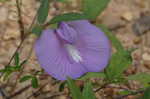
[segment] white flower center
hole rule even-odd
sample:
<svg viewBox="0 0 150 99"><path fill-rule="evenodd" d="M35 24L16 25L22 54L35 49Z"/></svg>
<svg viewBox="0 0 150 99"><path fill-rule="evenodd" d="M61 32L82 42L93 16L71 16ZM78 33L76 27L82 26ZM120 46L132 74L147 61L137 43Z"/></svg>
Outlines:
<svg viewBox="0 0 150 99"><path fill-rule="evenodd" d="M79 62L82 61L82 57L81 57L79 52L73 45L69 44L65 44L65 46L68 52L71 57L75 62Z"/></svg>

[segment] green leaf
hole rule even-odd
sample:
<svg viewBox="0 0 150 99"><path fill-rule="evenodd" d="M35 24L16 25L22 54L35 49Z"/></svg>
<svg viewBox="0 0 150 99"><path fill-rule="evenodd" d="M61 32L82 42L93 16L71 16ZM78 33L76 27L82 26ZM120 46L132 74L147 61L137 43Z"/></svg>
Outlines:
<svg viewBox="0 0 150 99"><path fill-rule="evenodd" d="M54 23L56 24L52 24L48 25L51 27L49 28L56 29L57 29L58 25L58 23Z"/></svg>
<svg viewBox="0 0 150 99"><path fill-rule="evenodd" d="M38 86L38 79L36 77L32 77L31 84L32 82L32 87L34 88L38 88L39 84Z"/></svg>
<svg viewBox="0 0 150 99"><path fill-rule="evenodd" d="M37 21L41 24L43 24L46 20L48 15L49 9L49 2L51 1L47 0L41 0L41 4L39 10L38 9Z"/></svg>
<svg viewBox="0 0 150 99"><path fill-rule="evenodd" d="M27 75L25 76L20 79L20 81L21 83L25 81L29 80L33 77L31 75Z"/></svg>
<svg viewBox="0 0 150 99"><path fill-rule="evenodd" d="M97 77L101 78L105 78L105 76L104 72L90 72L86 74L79 78L79 80L86 80L90 78Z"/></svg>
<svg viewBox="0 0 150 99"><path fill-rule="evenodd" d="M43 27L39 25L37 25L33 27L32 32L33 33L37 35L37 36L41 36L40 35L43 29Z"/></svg>
<svg viewBox="0 0 150 99"><path fill-rule="evenodd" d="M9 78L10 74L11 76L12 71L8 71L4 73L4 81Z"/></svg>
<svg viewBox="0 0 150 99"><path fill-rule="evenodd" d="M110 31L109 30L107 27L101 24L96 25L102 29L102 30L107 36L111 42L113 46L118 50L116 51L124 50L124 49L121 43L114 34Z"/></svg>
<svg viewBox="0 0 150 99"><path fill-rule="evenodd" d="M136 73L138 74L128 76L127 79L130 80L134 80L138 81L142 84L144 84L142 85L146 87L150 85L149 82L150 84L150 74L146 73Z"/></svg>
<svg viewBox="0 0 150 99"><path fill-rule="evenodd" d="M111 80L114 80L116 78L121 78L122 77L122 73L127 69L132 62L132 59L129 53L127 52L129 51L121 51L114 53L111 58L111 60L107 68L106 69L106 73L107 77Z"/></svg>
<svg viewBox="0 0 150 99"><path fill-rule="evenodd" d="M7 66L9 67L5 67L5 70L8 72L9 71L13 72L19 69L17 67L19 66Z"/></svg>
<svg viewBox="0 0 150 99"><path fill-rule="evenodd" d="M1 69L0 72L4 72L2 73L6 72L6 69Z"/></svg>
<svg viewBox="0 0 150 99"><path fill-rule="evenodd" d="M70 0L57 0L59 2L66 3Z"/></svg>
<svg viewBox="0 0 150 99"><path fill-rule="evenodd" d="M110 0L83 0L82 4L83 2L83 10L84 14L88 16L88 18L93 19L95 19L98 15L102 13L102 12L107 6Z"/></svg>
<svg viewBox="0 0 150 99"><path fill-rule="evenodd" d="M84 87L83 91L82 95L83 94L84 99L96 99L95 95L92 88L92 84L89 82L87 82Z"/></svg>
<svg viewBox="0 0 150 99"><path fill-rule="evenodd" d="M11 1L9 0L0 0L0 2L5 3L3 2Z"/></svg>
<svg viewBox="0 0 150 99"><path fill-rule="evenodd" d="M144 93L143 97L140 99L150 99L150 88L148 88Z"/></svg>
<svg viewBox="0 0 150 99"><path fill-rule="evenodd" d="M15 61L15 65L18 66L19 66L19 60L20 62L19 57L19 53L17 52L16 51L14 59Z"/></svg>
<svg viewBox="0 0 150 99"><path fill-rule="evenodd" d="M73 80L70 78L68 78L67 81L67 83L71 93L73 99L84 99L80 90L75 84Z"/></svg>
<svg viewBox="0 0 150 99"><path fill-rule="evenodd" d="M0 72L3 72L4 73L8 71L11 71L10 67L11 69L11 66L6 66L5 68L0 70Z"/></svg>
<svg viewBox="0 0 150 99"><path fill-rule="evenodd" d="M127 90L123 90L117 93L120 95L127 95L133 93L133 91Z"/></svg>
<svg viewBox="0 0 150 99"><path fill-rule="evenodd" d="M50 21L48 24L52 24L64 21L71 21L76 20L87 19L87 17L85 15L77 13L72 13L74 12L70 13L66 13L61 15L56 16L51 20Z"/></svg>

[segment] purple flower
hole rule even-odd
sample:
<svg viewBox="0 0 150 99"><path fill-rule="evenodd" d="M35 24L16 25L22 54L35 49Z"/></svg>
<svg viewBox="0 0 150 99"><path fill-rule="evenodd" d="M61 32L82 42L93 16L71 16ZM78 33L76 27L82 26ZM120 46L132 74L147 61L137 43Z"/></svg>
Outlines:
<svg viewBox="0 0 150 99"><path fill-rule="evenodd" d="M51 75L55 78L59 80L66 80L67 77L71 77L71 78L75 79L88 72L98 72L102 70L107 66L110 56L110 44L108 39L102 31L95 26L91 24L86 20L77 20L79 21L61 22L59 25L58 29L54 30L50 29L44 31L40 37L36 42L35 47L37 57L40 64L45 70L47 73Z"/></svg>

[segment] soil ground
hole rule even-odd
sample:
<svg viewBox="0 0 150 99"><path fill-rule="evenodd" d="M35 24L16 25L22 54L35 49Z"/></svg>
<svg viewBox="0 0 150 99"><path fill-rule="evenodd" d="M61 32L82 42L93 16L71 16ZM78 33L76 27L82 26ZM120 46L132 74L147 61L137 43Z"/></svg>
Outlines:
<svg viewBox="0 0 150 99"><path fill-rule="evenodd" d="M150 31L145 31L149 25L149 30L150 28L150 0L111 0L111 1L107 8L98 18L96 22L105 24L117 37L121 41L123 45L126 49L131 48L136 48L136 50L132 53L133 61L132 65L126 72L127 75L132 74L139 72L150 72ZM16 7L15 0L10 0L6 2L0 3L0 68L4 68L4 66L8 63L10 59L20 42L20 35L18 22L17 11ZM4 88L7 95L10 95L27 86L31 84L29 81L22 83L16 82L16 78L21 77L24 75L31 73L35 71L41 70L36 58L34 51L30 51L34 43L35 38L32 34L24 43L20 50L21 54L20 56L22 60L30 57L29 61L24 67L24 71L21 73L15 73L12 75L7 83L2 81L0 83L1 87L6 84L8 85ZM46 74L40 77L39 76L40 82L40 89L35 89L31 88L31 86L22 92L16 95L13 99L69 99L68 92L67 88L64 89L64 92L58 92L59 83L55 82L51 77ZM39 2L35 0L22 0L22 12L23 20L26 30L31 23L33 19L37 9L39 6ZM58 14L68 11L75 11L80 9L80 0L69 0L68 4L59 3L55 3L51 4L49 15L49 19ZM104 90L96 93L97 99L112 99L112 96L115 96L119 88L105 88ZM135 90L141 87L137 82L131 82L131 85L123 85L123 87L128 88ZM139 20L144 20L145 18L149 23L147 27L141 22L140 24ZM137 96L129 96L124 99L135 99ZM133 24L138 24L141 25L137 28L133 27ZM0 94L0 99L3 99L1 95ZM30 53L30 55L27 54ZM92 80L95 81L95 79Z"/></svg>

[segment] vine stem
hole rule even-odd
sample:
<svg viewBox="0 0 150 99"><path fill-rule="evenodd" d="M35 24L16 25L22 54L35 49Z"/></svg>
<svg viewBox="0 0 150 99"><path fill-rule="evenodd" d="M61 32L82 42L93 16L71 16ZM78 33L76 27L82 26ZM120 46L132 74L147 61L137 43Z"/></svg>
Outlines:
<svg viewBox="0 0 150 99"><path fill-rule="evenodd" d="M93 89L93 90L95 93L102 89L107 87L108 84L105 84L100 87L96 89Z"/></svg>
<svg viewBox="0 0 150 99"><path fill-rule="evenodd" d="M39 91L43 89L49 82L46 83L40 87L37 91L33 92L30 96L27 97L27 99L30 99L32 96L40 94L39 93Z"/></svg>
<svg viewBox="0 0 150 99"><path fill-rule="evenodd" d="M22 3L20 0L16 0L16 5L18 13L18 19L19 17L18 21L20 29L21 36L20 37L22 41L24 38L25 32L24 25L22 19L22 14L21 7L20 7Z"/></svg>
<svg viewBox="0 0 150 99"><path fill-rule="evenodd" d="M19 0L16 0L17 7L18 11L18 15L19 19L18 21L20 29L21 27L20 32L22 36L21 37L21 41L19 45L15 51L10 59L10 60L6 66L9 66L10 65L12 61L15 56L15 55L19 50L23 44L25 40L31 33L30 32L34 24L36 19L37 13L36 13L30 26L29 25L29 29L25 32L23 23L22 19L21 15L22 17L22 12L20 7ZM26 35L25 36L25 34L26 34Z"/></svg>
<svg viewBox="0 0 150 99"><path fill-rule="evenodd" d="M14 86L12 90L12 93L15 89L17 84L17 79L20 78L23 72L23 70L25 67L24 65L21 70L17 76ZM34 44L33 42L32 47L30 50L26 60L27 62L30 58L32 53L33 48L33 44ZM27 63L23 64L26 65L26 64Z"/></svg>
<svg viewBox="0 0 150 99"><path fill-rule="evenodd" d="M10 60L6 66L9 66L10 65L12 61L15 56L15 55L21 47L25 39L24 37L23 41L22 39L19 45L12 56Z"/></svg>
<svg viewBox="0 0 150 99"><path fill-rule="evenodd" d="M31 85L29 85L21 89L13 94L8 97L11 98L12 98L20 94L31 87Z"/></svg>
<svg viewBox="0 0 150 99"><path fill-rule="evenodd" d="M12 63L11 62L15 56L15 55L22 45L25 39L24 34L25 33L24 26L22 19L22 12L20 6L20 1L18 0L16 0L16 6L18 13L18 23L19 23L21 38L20 36L21 40L21 41L19 45L14 53L11 58L9 62L6 66L8 66Z"/></svg>

